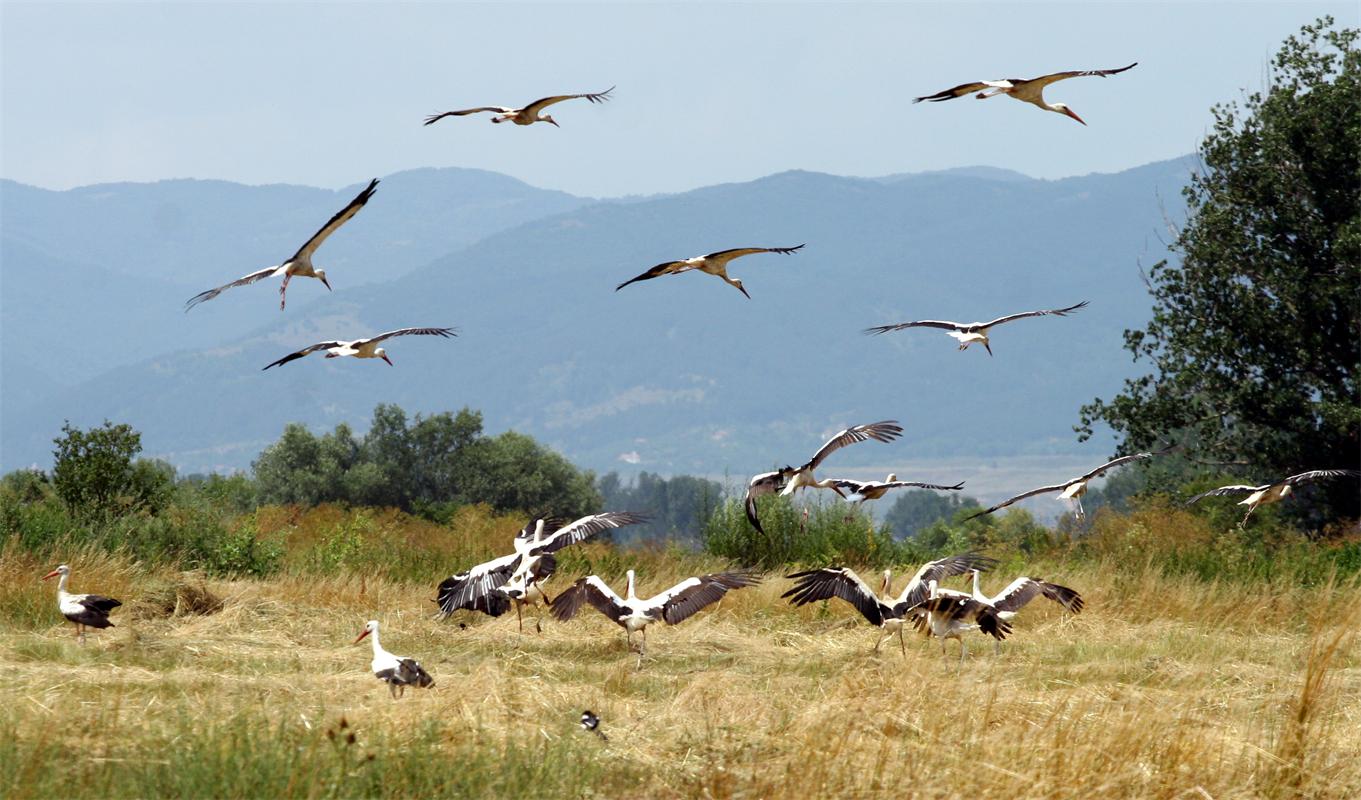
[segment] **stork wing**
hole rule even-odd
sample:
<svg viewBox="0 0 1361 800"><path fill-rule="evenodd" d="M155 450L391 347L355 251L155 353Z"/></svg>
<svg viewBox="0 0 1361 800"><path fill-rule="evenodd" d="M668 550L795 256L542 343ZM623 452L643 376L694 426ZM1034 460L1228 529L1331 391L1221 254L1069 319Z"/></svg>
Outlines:
<svg viewBox="0 0 1361 800"><path fill-rule="evenodd" d="M743 588L760 584L760 578L752 571L714 573L690 578L645 601L650 609L660 608L662 617L667 624L673 625L678 624L704 608L720 600L730 590Z"/></svg>
<svg viewBox="0 0 1361 800"><path fill-rule="evenodd" d="M919 482L894 481L881 484L884 489L903 488L918 488L936 490L962 490L964 486L964 481L954 485L941 485Z"/></svg>
<svg viewBox="0 0 1361 800"><path fill-rule="evenodd" d="M554 96L542 98L531 103L522 110L536 116L545 108L554 104L571 99L586 99L593 103L602 103L610 98L610 93L615 87L613 86L603 92Z"/></svg>
<svg viewBox="0 0 1361 800"><path fill-rule="evenodd" d="M656 265L645 272L620 284L616 288L617 291L632 283L656 278L674 272L677 267L684 266L686 262L680 261L670 261Z"/></svg>
<svg viewBox="0 0 1361 800"><path fill-rule="evenodd" d="M760 522L758 515L758 508L756 502L755 496L749 491L745 498L744 505L745 514L752 527L764 536L765 532Z"/></svg>
<svg viewBox="0 0 1361 800"><path fill-rule="evenodd" d="M971 325L964 324L951 321L925 320L906 322L872 327L864 330L864 334L880 334L915 327L928 327L966 332L970 329Z"/></svg>
<svg viewBox="0 0 1361 800"><path fill-rule="evenodd" d="M832 479L833 484L842 494L847 496L847 499L851 499L851 496L857 495L866 487L870 485L869 483L856 481L851 479Z"/></svg>
<svg viewBox="0 0 1361 800"><path fill-rule="evenodd" d="M835 597L845 600L853 606L872 624L877 626L883 624L884 608L872 590L855 572L843 567L827 567L822 569L799 572L786 576L797 581L793 587L780 596L789 599L791 603L798 606Z"/></svg>
<svg viewBox="0 0 1361 800"><path fill-rule="evenodd" d="M489 597L492 591L507 582L521 561L520 554L510 554L478 565L465 572L451 576L440 584L437 599L443 615L447 615L460 608L477 608L479 604L485 605L484 600Z"/></svg>
<svg viewBox="0 0 1361 800"><path fill-rule="evenodd" d="M456 328L405 328L383 333L370 338L356 342L356 346L363 344L383 341L393 337L409 335L433 335L447 338L457 336Z"/></svg>
<svg viewBox="0 0 1361 800"><path fill-rule="evenodd" d="M583 602L588 603L612 620L617 621L627 613L623 600L597 576L593 575L580 579L550 602L550 610L554 617L560 621L568 621L577 613Z"/></svg>
<svg viewBox="0 0 1361 800"><path fill-rule="evenodd" d="M274 366L278 366L303 357L319 350L327 350L343 346L344 342L333 340L314 344L295 352L285 356L267 365L262 370L266 370Z"/></svg>
<svg viewBox="0 0 1361 800"><path fill-rule="evenodd" d="M959 85L932 95L916 97L912 100L914 104L924 101L937 102L953 99L991 88L997 88L998 81L985 82L977 81Z"/></svg>
<svg viewBox="0 0 1361 800"><path fill-rule="evenodd" d="M1236 494L1249 493L1269 488L1269 486L1229 485L1206 491L1194 496L1186 502L1186 506L1195 503L1208 496L1222 496Z"/></svg>
<svg viewBox="0 0 1361 800"><path fill-rule="evenodd" d="M1311 481L1325 478L1349 476L1353 477L1361 476L1361 471L1345 469L1326 469L1309 471L1291 476L1281 482L1292 486Z"/></svg>
<svg viewBox="0 0 1361 800"><path fill-rule="evenodd" d="M1021 577L1015 580L990 601L999 612L1016 612L1036 597L1041 595L1059 604L1072 613L1080 613L1084 605L1082 598L1076 591L1066 587L1036 579Z"/></svg>
<svg viewBox="0 0 1361 800"><path fill-rule="evenodd" d="M1072 306L1058 309L1030 311L1003 316L982 324L977 327L987 328L1007 322L1024 318L1050 315L1065 316L1088 305L1088 301L1083 301Z"/></svg>
<svg viewBox="0 0 1361 800"><path fill-rule="evenodd" d="M964 574L972 570L986 571L992 568L998 563L996 559L972 552L968 552L935 560L922 565L905 587L894 603L894 610L901 614L929 597L929 582L933 580L940 582L946 578Z"/></svg>
<svg viewBox="0 0 1361 800"><path fill-rule="evenodd" d="M309 239L294 255L289 261L296 260L305 255L309 257L331 234L356 214L368 201L375 191L379 180L375 178L344 208L336 214Z"/></svg>
<svg viewBox="0 0 1361 800"><path fill-rule="evenodd" d="M200 293L189 299L186 303L185 313L198 304L214 299L227 289L250 284L275 274L280 270L280 266L271 266L249 274L229 283Z"/></svg>
<svg viewBox="0 0 1361 800"><path fill-rule="evenodd" d="M805 245L801 244L793 247L764 248L760 247L737 248L719 251L705 255L704 259L721 263L726 263L736 258L757 253L771 253L790 254L802 249Z"/></svg>
<svg viewBox="0 0 1361 800"><path fill-rule="evenodd" d="M433 685L434 681L432 677L418 662L413 659L404 657L397 657L398 667L392 679L404 685L413 685L423 688Z"/></svg>
<svg viewBox="0 0 1361 800"><path fill-rule="evenodd" d="M87 608L102 614L108 614L112 609L122 605L121 601L108 597L95 594L85 594L77 601Z"/></svg>
<svg viewBox="0 0 1361 800"><path fill-rule="evenodd" d="M1068 71L1049 74L1026 82L1037 84L1042 88L1060 80L1078 77L1093 76L1104 77L1126 71L1136 66L1138 62L1134 62L1127 66L1121 68L1100 70L1076 71Z"/></svg>
<svg viewBox="0 0 1361 800"><path fill-rule="evenodd" d="M1155 454L1148 452L1129 455L1117 458L1102 465L1084 474L1079 480L1089 480L1100 475L1106 471L1115 467L1134 461L1150 458Z"/></svg>
<svg viewBox="0 0 1361 800"><path fill-rule="evenodd" d="M533 554L553 553L567 546L584 540L604 530L623 527L627 525L646 523L650 518L643 514L632 512L606 512L584 517L558 529L529 551Z"/></svg>
<svg viewBox="0 0 1361 800"><path fill-rule="evenodd" d="M873 423L855 426L842 431L831 438L817 451L806 467L814 469L833 452L847 445L872 439L886 444L901 436L903 429L895 420L886 420Z"/></svg>
<svg viewBox="0 0 1361 800"><path fill-rule="evenodd" d="M966 517L963 521L967 521L982 516L993 513L995 511L1008 506L1020 500L1033 496L1050 492L1061 491L1069 486L1074 481L1069 481L1064 483L1050 486L1041 487L1012 497L989 508Z"/></svg>
<svg viewBox="0 0 1361 800"><path fill-rule="evenodd" d="M423 124L429 125L447 116L462 116L476 113L487 112L506 114L514 113L518 110L504 107L480 107L474 108L459 110L445 112L428 116Z"/></svg>
<svg viewBox="0 0 1361 800"><path fill-rule="evenodd" d="M961 620L978 624L979 630L1001 641L1011 632L1011 625L999 617L993 608L968 596L941 596L926 600L906 612L906 616L914 618L917 629L921 630L925 625L925 618L928 613L950 620Z"/></svg>

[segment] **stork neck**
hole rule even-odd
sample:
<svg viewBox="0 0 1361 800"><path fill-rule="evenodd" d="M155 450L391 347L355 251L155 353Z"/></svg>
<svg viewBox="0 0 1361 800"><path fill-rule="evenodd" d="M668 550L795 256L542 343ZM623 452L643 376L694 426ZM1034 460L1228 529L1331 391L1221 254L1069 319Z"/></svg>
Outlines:
<svg viewBox="0 0 1361 800"><path fill-rule="evenodd" d="M626 583L626 600L631 602L637 600L637 597L635 593L635 575L634 571L630 570L626 573L627 582Z"/></svg>
<svg viewBox="0 0 1361 800"><path fill-rule="evenodd" d="M979 576L979 570L972 570L972 593L976 599L985 599L980 591Z"/></svg>
<svg viewBox="0 0 1361 800"><path fill-rule="evenodd" d="M57 586L57 593L60 595L67 594L67 588L69 576L69 573L59 574L59 578Z"/></svg>
<svg viewBox="0 0 1361 800"><path fill-rule="evenodd" d="M379 638L379 632L376 627L370 634L373 652L375 657L378 657L386 652L381 646Z"/></svg>

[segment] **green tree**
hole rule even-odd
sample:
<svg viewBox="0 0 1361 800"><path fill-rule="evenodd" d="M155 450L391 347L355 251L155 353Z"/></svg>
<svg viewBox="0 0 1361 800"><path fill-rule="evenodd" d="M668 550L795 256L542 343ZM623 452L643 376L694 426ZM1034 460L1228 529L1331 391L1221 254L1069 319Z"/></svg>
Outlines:
<svg viewBox="0 0 1361 800"><path fill-rule="evenodd" d="M72 513L86 518L123 514L138 508L155 512L165 503L174 475L174 469L164 462L140 462L135 460L141 449L140 434L127 424L115 425L106 420L102 426L84 431L66 422L62 429L63 435L53 440L55 445L52 479L53 488Z"/></svg>
<svg viewBox="0 0 1361 800"><path fill-rule="evenodd" d="M1126 348L1151 364L1154 374L1127 381L1123 391L1110 401L1098 399L1083 408L1078 432L1087 439L1096 423L1108 423L1122 438L1121 453L1136 452L1175 437L1205 460L1242 465L1242 478L1263 482L1303 469L1356 467L1361 449L1361 345L1358 288L1361 284L1361 55L1357 29L1335 29L1326 17L1286 40L1276 56L1268 89L1213 108L1214 128L1199 148L1203 166L1185 191L1190 216L1170 247L1181 259L1154 264L1147 277L1155 309L1146 329L1125 331ZM1299 519L1315 524L1329 518L1357 516L1359 501L1355 481L1317 483L1316 502L1291 504Z"/></svg>
<svg viewBox="0 0 1361 800"><path fill-rule="evenodd" d="M952 519L960 509L969 508L977 509L981 506L975 498L961 495L957 492L939 493L930 490L915 489L900 492L885 516L885 522L897 538L906 539L914 537L921 531L938 521Z"/></svg>

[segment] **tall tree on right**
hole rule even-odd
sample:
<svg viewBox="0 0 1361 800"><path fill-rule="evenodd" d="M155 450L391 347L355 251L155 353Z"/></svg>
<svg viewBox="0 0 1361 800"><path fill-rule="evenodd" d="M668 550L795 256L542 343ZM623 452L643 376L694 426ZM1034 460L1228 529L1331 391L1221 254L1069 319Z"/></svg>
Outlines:
<svg viewBox="0 0 1361 800"><path fill-rule="evenodd" d="M1254 481L1266 482L1303 469L1356 468L1361 457L1361 112L1361 56L1356 29L1337 29L1327 16L1287 39L1276 56L1267 90L1213 108L1214 128L1199 148L1202 166L1185 191L1189 217L1169 248L1180 257L1153 265L1146 278L1154 301L1153 318L1145 329L1125 331L1125 346L1136 358L1151 362L1153 374L1126 381L1123 391L1110 401L1099 399L1081 409L1080 439L1089 438L1096 423L1107 423L1122 438L1120 453L1136 452L1177 437L1200 459ZM1310 524L1357 516L1361 501L1354 480L1320 482L1310 503L1292 504L1297 518Z"/></svg>

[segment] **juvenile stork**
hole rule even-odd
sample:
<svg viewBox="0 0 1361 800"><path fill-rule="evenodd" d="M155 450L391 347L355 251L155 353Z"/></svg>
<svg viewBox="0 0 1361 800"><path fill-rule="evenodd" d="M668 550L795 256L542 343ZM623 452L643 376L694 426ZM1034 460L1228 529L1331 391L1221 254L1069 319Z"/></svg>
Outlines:
<svg viewBox="0 0 1361 800"><path fill-rule="evenodd" d="M731 571L688 578L663 592L647 599L639 599L635 592L635 572L628 569L625 597L621 597L596 575L583 577L559 595L550 605L553 616L563 622L570 620L586 602L626 630L627 645L632 649L631 634L639 631L642 638L638 651L638 666L641 666L645 651L647 625L661 620L672 626L678 624L704 608L720 600L728 591L760 584L759 576L749 571Z"/></svg>
<svg viewBox="0 0 1361 800"><path fill-rule="evenodd" d="M490 112L496 115L490 120L494 123L512 122L517 125L525 126L540 122L545 122L560 127L550 115L540 113L547 107L570 99L586 99L592 103L602 103L609 99L610 92L616 87L612 87L602 92L544 97L522 108L494 107L481 107L445 112L432 115L426 118L424 125L429 125L445 117L452 116L462 116L484 112Z"/></svg>
<svg viewBox="0 0 1361 800"><path fill-rule="evenodd" d="M112 609L122 605L121 601L96 594L73 594L66 591L71 567L63 563L44 576L42 581L58 576L57 595L59 610L66 619L75 624L77 641L85 643L85 628L105 629L114 626L108 617Z"/></svg>
<svg viewBox="0 0 1361 800"><path fill-rule="evenodd" d="M1082 519L1085 515L1080 498L1086 493L1090 481L1105 474L1108 470L1127 463L1153 457L1155 453L1145 452L1117 458L1102 465L1080 476L1058 484L1037 488L1012 497L984 510L964 518L965 521L989 514L1023 499L1044 493L1059 492L1058 499L1074 501L1077 519ZM1169 447L1155 455L1161 455L1170 451Z"/></svg>
<svg viewBox="0 0 1361 800"><path fill-rule="evenodd" d="M734 259L752 254L769 253L790 254L802 249L805 245L801 244L793 247L778 247L772 248L754 247L730 249L681 260L664 262L655 266L643 273L616 286L616 292L630 284L663 276L695 270L717 276L740 291L750 300L750 295L745 289L741 280L729 277L727 273L727 264Z"/></svg>
<svg viewBox="0 0 1361 800"><path fill-rule="evenodd" d="M997 563L995 559L973 553L965 553L932 561L922 565L898 596L890 595L892 574L890 570L884 570L880 590L882 597L876 595L856 573L845 567L831 567L794 573L787 577L795 580L795 585L780 596L798 606L835 597L847 601L872 624L882 629L873 650L877 653L885 639L897 634L902 652L906 657L903 627L907 612L929 598L929 583L948 577L963 574L971 570L989 569Z"/></svg>
<svg viewBox="0 0 1361 800"><path fill-rule="evenodd" d="M319 279L329 291L331 288L324 269L314 266L311 259L314 253L326 239L350 219L366 204L375 191L379 179L373 179L346 207L336 214L301 247L295 254L280 265L268 267L249 274L227 284L202 292L187 301L185 312L201 303L215 298L227 289L254 283L265 278L282 275L283 279L280 289L280 309L284 310L286 289L292 277L306 277Z"/></svg>
<svg viewBox="0 0 1361 800"><path fill-rule="evenodd" d="M1011 626L994 608L964 593L940 588L936 580L930 580L928 586L929 598L905 612L905 617L911 620L916 630L935 636L941 640L942 654L945 654L945 641L952 638L957 640L961 645L960 662L964 660L967 650L963 634L977 629L999 641L1011 633Z"/></svg>
<svg viewBox="0 0 1361 800"><path fill-rule="evenodd" d="M1258 507L1275 503L1285 499L1293 493L1294 487L1312 481L1328 478L1361 476L1361 471L1342 469L1326 469L1309 471L1290 476L1273 483L1258 486L1246 485L1228 485L1201 493L1191 498L1185 505L1190 505L1208 496L1225 496L1245 493L1249 496L1237 503L1240 505L1247 505L1248 509L1240 525L1245 525L1249 517Z"/></svg>
<svg viewBox="0 0 1361 800"><path fill-rule="evenodd" d="M379 639L379 621L370 619L353 643L356 644L368 636L372 637L373 658L371 664L375 677L388 684L390 695L395 699L401 697L407 685L423 688L429 688L435 681L414 659L394 655L381 647Z"/></svg>
<svg viewBox="0 0 1361 800"><path fill-rule="evenodd" d="M1087 124L1064 103L1047 103L1043 97L1043 90L1049 85L1058 81L1076 77L1095 76L1104 77L1124 72L1136 66L1138 61L1124 67L1115 69L1059 72L1046 75L1033 79L1006 79L966 83L931 95L914 98L913 103L925 101L938 102L953 99L977 92L976 99L985 99L1001 94L1032 104L1042 109L1066 115L1082 124Z"/></svg>
<svg viewBox="0 0 1361 800"><path fill-rule="evenodd" d="M283 357L267 365L262 371L275 366L279 366L304 357L315 352L325 350L327 359L348 356L364 359L380 358L393 367L393 364L384 348L377 345L382 342L394 337L412 335L431 335L446 338L457 336L454 328L404 328L380 334L373 337L356 340L338 340L319 342Z"/></svg>
<svg viewBox="0 0 1361 800"><path fill-rule="evenodd" d="M945 330L947 335L959 341L958 350L966 350L970 344L981 343L990 356L993 355L990 348L989 331L992 327L1008 322L1025 318L1049 315L1065 316L1088 305L1088 300L1075 305L1058 309L1031 311L1002 316L987 322L962 323L943 320L922 320L872 327L865 330L865 334L881 334L916 327L931 327Z"/></svg>
<svg viewBox="0 0 1361 800"><path fill-rule="evenodd" d="M833 486L839 490L846 501L861 504L868 500L876 500L881 498L889 491L896 488L915 488L946 491L959 491L964 487L964 482L948 486L917 482L898 481L896 474L890 473L884 482L872 481L862 482L849 479L832 479Z"/></svg>

